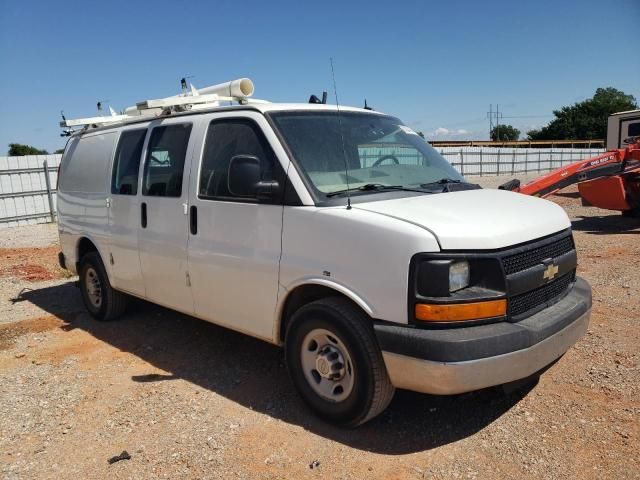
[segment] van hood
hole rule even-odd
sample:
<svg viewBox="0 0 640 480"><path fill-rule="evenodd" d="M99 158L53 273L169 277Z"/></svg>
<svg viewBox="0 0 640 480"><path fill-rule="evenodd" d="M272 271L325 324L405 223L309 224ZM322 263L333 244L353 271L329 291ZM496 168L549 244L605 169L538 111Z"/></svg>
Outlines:
<svg viewBox="0 0 640 480"><path fill-rule="evenodd" d="M369 202L354 205L355 208L388 216L417 225L431 232L437 239L442 250L489 250L507 247L525 242L558 232L571 226L569 218L561 207L549 201L526 195L502 190L484 189L414 196L403 198Z"/></svg>

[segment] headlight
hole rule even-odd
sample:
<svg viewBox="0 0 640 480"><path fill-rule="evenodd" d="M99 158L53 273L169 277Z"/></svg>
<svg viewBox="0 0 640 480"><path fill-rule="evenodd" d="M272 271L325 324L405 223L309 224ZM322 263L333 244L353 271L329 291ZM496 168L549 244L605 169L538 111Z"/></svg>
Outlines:
<svg viewBox="0 0 640 480"><path fill-rule="evenodd" d="M436 258L420 262L417 268L416 285L416 290L418 294L426 297L449 297L452 293L470 286L470 263L465 259L456 259Z"/></svg>
<svg viewBox="0 0 640 480"><path fill-rule="evenodd" d="M462 261L456 261L451 263L449 269L449 291L452 292L465 288L469 286L470 278L470 270L468 261L464 260Z"/></svg>
<svg viewBox="0 0 640 480"><path fill-rule="evenodd" d="M505 316L507 311L506 288L506 280L500 258L491 253L451 253L443 252L417 254L412 257L409 270L409 321L436 322L474 321L481 319L493 319Z"/></svg>

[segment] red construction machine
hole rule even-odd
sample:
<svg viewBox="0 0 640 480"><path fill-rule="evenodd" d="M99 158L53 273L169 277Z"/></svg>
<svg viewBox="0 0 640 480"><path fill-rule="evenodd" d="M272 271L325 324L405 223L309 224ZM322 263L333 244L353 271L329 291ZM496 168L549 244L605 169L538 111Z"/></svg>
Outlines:
<svg viewBox="0 0 640 480"><path fill-rule="evenodd" d="M525 184L521 185L519 180L511 180L498 188L541 197L545 197L577 182L580 195L584 204L606 209L622 211L623 215L640 216L640 110L631 112L623 112L612 115L609 119L608 139L607 145L610 150L601 155L576 162L548 173Z"/></svg>

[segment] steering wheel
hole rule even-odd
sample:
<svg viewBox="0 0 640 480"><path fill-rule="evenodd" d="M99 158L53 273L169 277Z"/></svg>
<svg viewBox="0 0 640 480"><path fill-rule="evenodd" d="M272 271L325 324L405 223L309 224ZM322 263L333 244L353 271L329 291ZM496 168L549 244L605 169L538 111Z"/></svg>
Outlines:
<svg viewBox="0 0 640 480"><path fill-rule="evenodd" d="M386 160L391 159L397 166L400 163L397 157L393 155L386 155L376 160L372 166L372 167L376 167Z"/></svg>

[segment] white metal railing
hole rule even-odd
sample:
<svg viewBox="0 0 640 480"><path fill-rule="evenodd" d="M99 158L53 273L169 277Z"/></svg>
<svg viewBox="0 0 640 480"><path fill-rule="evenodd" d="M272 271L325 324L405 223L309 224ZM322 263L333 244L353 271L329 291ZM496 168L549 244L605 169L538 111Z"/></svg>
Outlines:
<svg viewBox="0 0 640 480"><path fill-rule="evenodd" d="M34 155L19 157L0 157L0 227L55 221L57 172L62 155ZM603 153L605 149L554 148L512 148L470 147L440 147L436 149L464 176L485 175L512 175L544 172ZM363 166L370 166L383 155L394 155L403 163L419 163L422 159L414 153L393 147L383 147L360 152Z"/></svg>
<svg viewBox="0 0 640 480"><path fill-rule="evenodd" d="M55 221L56 209L56 195L57 173L61 155L35 155L16 157L0 157L0 227Z"/></svg>

